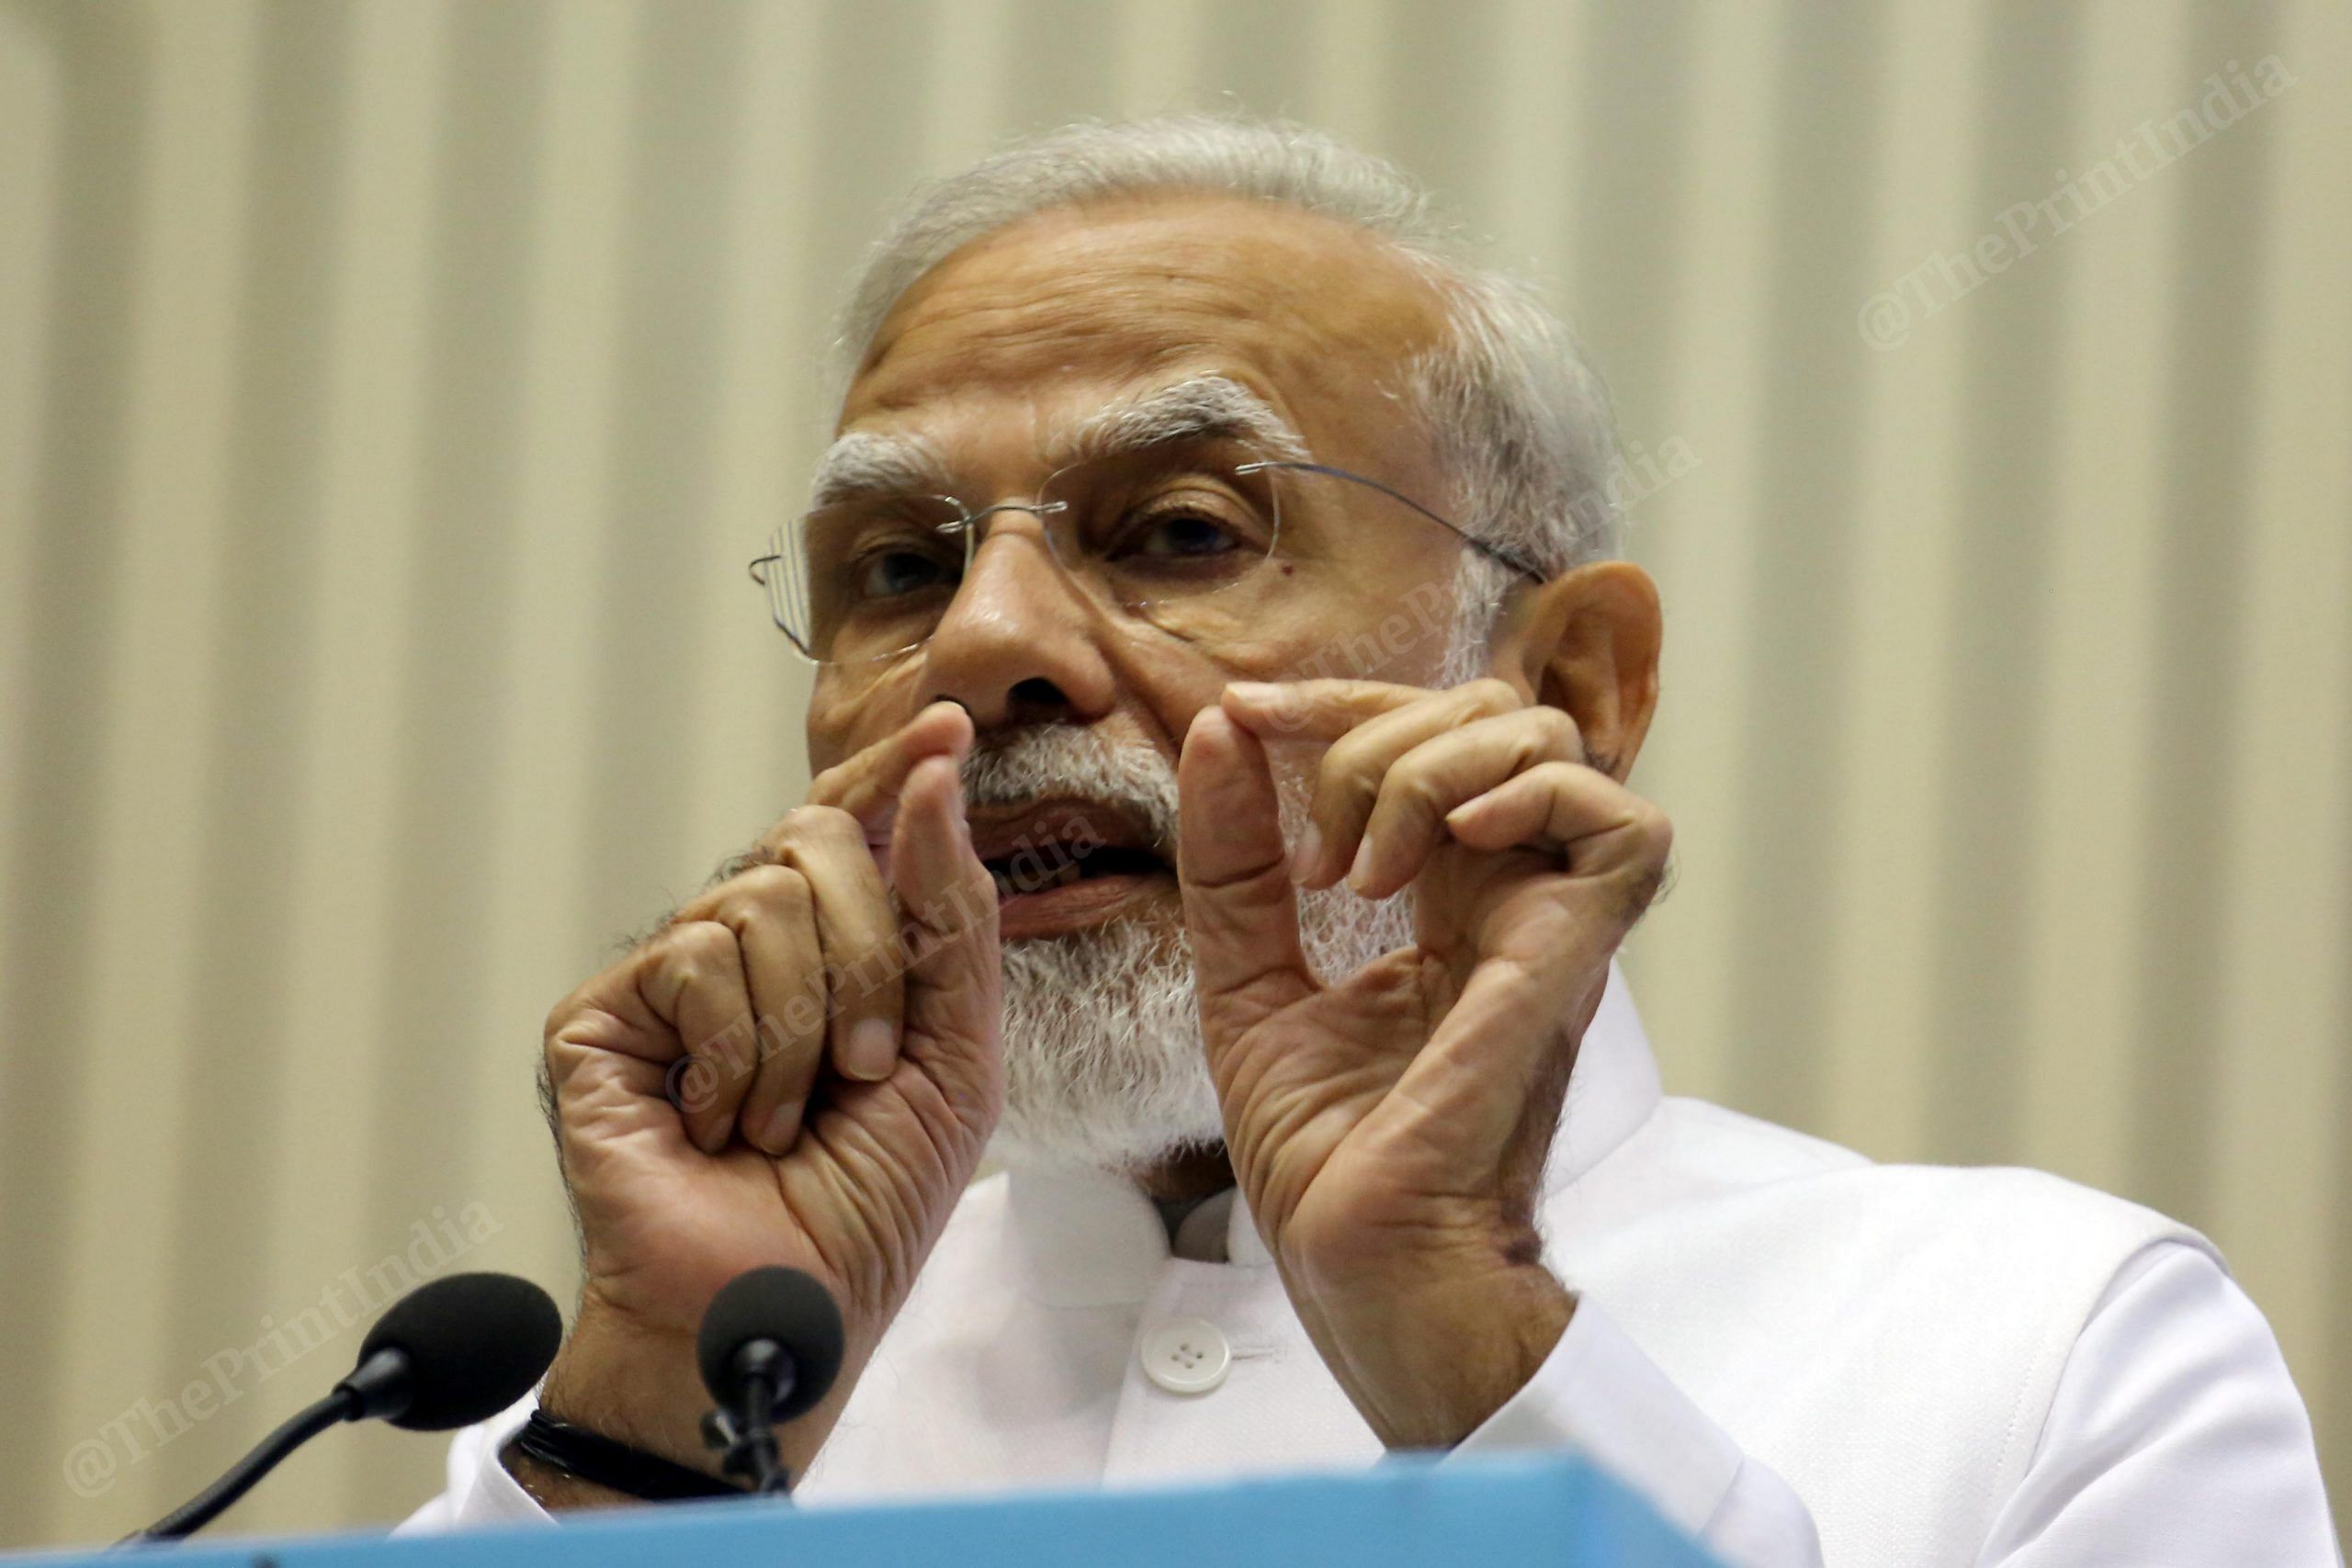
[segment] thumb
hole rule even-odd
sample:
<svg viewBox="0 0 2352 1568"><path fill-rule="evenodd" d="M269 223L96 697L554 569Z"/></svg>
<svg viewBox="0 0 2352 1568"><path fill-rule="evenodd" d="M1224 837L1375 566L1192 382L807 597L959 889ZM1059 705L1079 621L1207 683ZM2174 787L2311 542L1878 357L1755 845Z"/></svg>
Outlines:
<svg viewBox="0 0 2352 1568"><path fill-rule="evenodd" d="M1187 733L1179 765L1180 823L1178 868L1184 916L1193 953L1204 1041L1212 1052L1272 1013L1318 989L1302 950L1295 900L1280 820L1279 799L1263 744L1218 707L1203 708Z"/></svg>
<svg viewBox="0 0 2352 1568"><path fill-rule="evenodd" d="M999 1047L1001 983L997 897L994 881L973 852L956 760L934 755L914 766L901 787L889 856L888 881L899 904L908 962L904 1010L904 1054L954 1099L959 1111L992 1115L1001 1073Z"/></svg>

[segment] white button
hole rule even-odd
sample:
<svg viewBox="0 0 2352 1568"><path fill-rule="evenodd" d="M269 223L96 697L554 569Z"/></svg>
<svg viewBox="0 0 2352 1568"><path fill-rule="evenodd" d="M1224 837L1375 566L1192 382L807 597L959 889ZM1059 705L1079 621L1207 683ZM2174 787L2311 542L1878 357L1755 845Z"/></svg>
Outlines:
<svg viewBox="0 0 2352 1568"><path fill-rule="evenodd" d="M1227 1376L1232 1354L1226 1337L1215 1325L1198 1318L1173 1319L1148 1331L1140 1345L1141 1362L1148 1377L1162 1388L1182 1394L1205 1393L1218 1387Z"/></svg>

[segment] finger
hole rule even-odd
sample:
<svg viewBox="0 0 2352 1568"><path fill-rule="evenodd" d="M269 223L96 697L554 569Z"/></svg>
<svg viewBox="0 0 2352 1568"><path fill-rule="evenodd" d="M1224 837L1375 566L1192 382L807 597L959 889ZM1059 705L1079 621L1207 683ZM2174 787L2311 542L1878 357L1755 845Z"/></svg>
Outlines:
<svg viewBox="0 0 2352 1568"><path fill-rule="evenodd" d="M1223 689L1219 704L1237 723L1265 742L1301 741L1329 743L1363 722L1429 697L1429 689L1396 683L1332 678L1320 678L1282 682L1232 682Z"/></svg>
<svg viewBox="0 0 2352 1568"><path fill-rule="evenodd" d="M995 884L973 852L957 763L940 755L919 763L906 777L888 858L888 883L898 901L907 964L903 1009L902 1053L939 1085L969 1126L992 1122L1001 1097L1001 1062L997 1042L1001 1022L1001 975Z"/></svg>
<svg viewBox="0 0 2352 1568"><path fill-rule="evenodd" d="M1476 720L1430 738L1396 759L1382 776L1347 880L1363 897L1385 898L1410 883L1437 846L1448 839L1447 813L1541 762L1578 762L1584 751L1576 722L1561 709L1538 705Z"/></svg>
<svg viewBox="0 0 2352 1568"><path fill-rule="evenodd" d="M755 1023L748 1044L756 1066L736 1118L747 1141L775 1156L788 1152L797 1137L826 1042L825 964L811 883L798 869L772 863L749 870L725 885L710 918L734 931L742 955ZM870 862L860 845L859 859Z"/></svg>
<svg viewBox="0 0 2352 1568"><path fill-rule="evenodd" d="M816 931L821 947L830 1060L844 1077L871 1082L888 1077L895 1066L901 1022L903 957L896 908L858 821L848 812L827 807L806 807L788 815L770 834L777 858L806 878L814 899Z"/></svg>
<svg viewBox="0 0 2352 1568"><path fill-rule="evenodd" d="M1205 708L1195 716L1183 744L1179 764L1180 820L1178 870L1185 921L1193 958L1204 1038L1212 1052L1263 1017L1317 988L1301 946L1295 890L1290 880L1280 820L1278 795L1263 744L1220 708Z"/></svg>
<svg viewBox="0 0 2352 1568"><path fill-rule="evenodd" d="M1670 825L1656 807L1590 766L1555 761L1536 765L1448 814L1456 839L1490 852L1530 844L1563 849L1568 874L1544 879L1539 908L1522 903L1515 918L1499 923L1459 998L1367 1123L1372 1137L1403 1150L1440 1146L1429 1130L1442 1127L1476 1165L1525 1139L1531 1106L1543 1125L1562 1088L1612 956L1659 887L1671 842Z"/></svg>
<svg viewBox="0 0 2352 1568"><path fill-rule="evenodd" d="M1419 702L1371 717L1332 742L1318 763L1309 811L1309 823L1295 857L1294 873L1301 886L1312 888L1333 885L1351 867L1383 780L1390 767L1408 751L1457 727L1521 708L1520 694L1506 682L1490 678L1441 692L1422 692Z"/></svg>
<svg viewBox="0 0 2352 1568"><path fill-rule="evenodd" d="M706 919L675 923L646 947L637 971L637 987L648 1006L673 1031L682 1047L683 1066L675 1069L673 1093L690 1138L706 1153L715 1154L723 1147L757 1061L745 1055L741 1041L752 1028L750 998L735 932L724 925Z"/></svg>
<svg viewBox="0 0 2352 1568"><path fill-rule="evenodd" d="M1584 848L1582 866L1578 864L1579 847L1642 822L1654 807L1597 769L1571 762L1548 761L1528 769L1446 813L1447 830L1464 846L1487 852L1519 846L1547 844L1567 849L1572 871L1593 869L1593 849Z"/></svg>
<svg viewBox="0 0 2352 1568"><path fill-rule="evenodd" d="M1502 1152L1525 1136L1531 1106L1537 1124L1547 1127L1606 977L1608 964L1660 886L1671 842L1671 828L1659 809L1591 767L1553 761L1532 768L1453 814L1474 826L1466 834L1492 849L1544 841L1565 846L1568 874L1545 880L1548 919L1523 906L1518 918L1500 924L1459 998L1367 1123L1379 1121L1373 1135L1405 1149L1435 1147L1428 1130L1443 1127L1461 1147Z"/></svg>
<svg viewBox="0 0 2352 1568"><path fill-rule="evenodd" d="M1553 845L1563 851L1569 891L1588 908L1596 929L1613 926L1620 937L1643 914L1664 884L1673 838L1670 821L1660 808L1592 766L1550 761L1539 765L1448 814L1448 827L1457 840L1475 849L1498 850L1519 845Z"/></svg>
<svg viewBox="0 0 2352 1568"><path fill-rule="evenodd" d="M1592 964L1606 964L1606 952L1561 953L1544 964L1481 964L1393 1089L1367 1116L1363 1127L1369 1147L1390 1147L1423 1159L1438 1152L1465 1182L1488 1179L1521 1134L1531 1113L1556 1123L1559 1091L1565 1088L1581 1021L1572 1016L1577 995L1589 988Z"/></svg>
<svg viewBox="0 0 2352 1568"><path fill-rule="evenodd" d="M927 758L944 755L960 761L973 744L974 729L969 713L955 702L944 701L931 704L904 727L816 776L807 797L809 804L833 807L857 818L872 843L886 842L910 773Z"/></svg>

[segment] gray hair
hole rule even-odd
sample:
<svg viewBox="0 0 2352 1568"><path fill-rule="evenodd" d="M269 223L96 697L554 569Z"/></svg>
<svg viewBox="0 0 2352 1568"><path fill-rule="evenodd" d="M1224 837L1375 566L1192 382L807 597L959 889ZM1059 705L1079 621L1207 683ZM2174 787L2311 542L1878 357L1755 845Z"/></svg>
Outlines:
<svg viewBox="0 0 2352 1568"><path fill-rule="evenodd" d="M1351 223L1382 237L1449 301L1450 340L1406 366L1403 391L1429 432L1438 461L1453 478L1454 520L1480 538L1516 551L1548 575L1619 551L1623 532L1613 421L1605 389L1566 326L1528 284L1476 263L1453 230L1432 217L1426 191L1395 166L1302 125L1202 115L1173 115L1122 124L1079 123L1018 144L922 191L871 251L845 309L839 339L845 369L854 366L902 294L929 270L970 242L1044 210L1159 189L1212 191L1288 205ZM1455 649L1483 642L1510 577L1506 569L1465 550Z"/></svg>

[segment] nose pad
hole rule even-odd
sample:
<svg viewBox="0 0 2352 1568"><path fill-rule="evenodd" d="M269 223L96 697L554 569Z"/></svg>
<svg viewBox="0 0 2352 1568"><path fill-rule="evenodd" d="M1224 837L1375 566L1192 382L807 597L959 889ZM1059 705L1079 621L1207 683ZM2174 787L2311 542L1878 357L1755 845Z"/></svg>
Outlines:
<svg viewBox="0 0 2352 1568"><path fill-rule="evenodd" d="M995 504L972 514L965 524L965 552L967 577L976 564L978 553L998 533L997 524L1000 519L1024 518L1030 520L1027 527L1015 524L1015 536L1035 536L1035 543L1065 575L1069 574L1061 546L1055 541L1056 530L1050 519L1066 512L1065 504L1008 502Z"/></svg>
<svg viewBox="0 0 2352 1568"><path fill-rule="evenodd" d="M971 518L966 534L964 575L944 613L947 619L956 614L956 604L974 583L1007 570L1017 570L1022 560L1039 561L1074 602L1091 605L1093 598L1081 577L1074 570L1044 513L1028 503L1006 502L991 507ZM1001 549L989 558L983 556L1002 532L1004 544L1019 543L1023 547L1008 568ZM1001 531L996 525L1001 518L1010 525Z"/></svg>
<svg viewBox="0 0 2352 1568"><path fill-rule="evenodd" d="M993 507L983 524L1003 516L1015 536L1000 538L996 527L976 528L970 539L966 574L924 647L926 699L954 701L967 708L980 729L1014 722L1091 721L1108 709L1114 682L1101 641L1101 615L1081 584L1069 573L1046 537L1018 536L1045 530L1034 521L1024 529L1012 514L1035 515L1027 506Z"/></svg>

